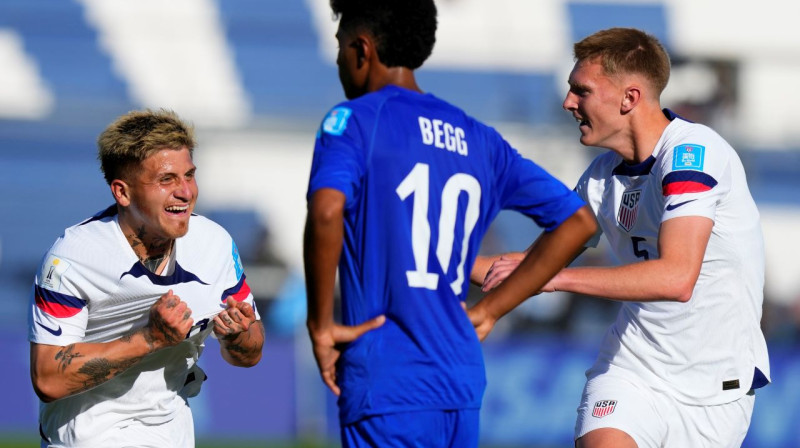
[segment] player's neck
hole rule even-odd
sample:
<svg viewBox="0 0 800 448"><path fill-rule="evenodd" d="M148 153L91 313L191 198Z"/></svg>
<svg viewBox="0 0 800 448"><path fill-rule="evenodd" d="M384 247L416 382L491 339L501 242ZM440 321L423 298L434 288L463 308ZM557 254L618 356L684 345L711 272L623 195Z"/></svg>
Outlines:
<svg viewBox="0 0 800 448"><path fill-rule="evenodd" d="M374 75L370 77L370 81L368 89L371 92L379 90L388 85L393 85L421 93L423 93L417 84L413 70L405 67L386 67L381 65Z"/></svg>
<svg viewBox="0 0 800 448"><path fill-rule="evenodd" d="M155 260L163 261L169 254L174 244L174 239L156 236L152 232L148 232L144 225L139 225L128 223L124 220L120 220L119 223L121 231L130 245L138 259L148 267L148 263L153 264ZM154 263L157 268L161 263Z"/></svg>
<svg viewBox="0 0 800 448"><path fill-rule="evenodd" d="M651 156L655 150L656 146L670 121L664 116L659 107L637 116L632 117L630 139L631 146L627 152L623 157L630 163L641 163Z"/></svg>

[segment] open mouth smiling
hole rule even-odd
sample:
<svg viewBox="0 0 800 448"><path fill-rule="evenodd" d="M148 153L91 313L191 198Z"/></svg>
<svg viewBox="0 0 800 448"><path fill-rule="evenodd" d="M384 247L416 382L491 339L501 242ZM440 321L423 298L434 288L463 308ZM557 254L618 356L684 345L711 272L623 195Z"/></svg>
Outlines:
<svg viewBox="0 0 800 448"><path fill-rule="evenodd" d="M183 214L188 210L189 206L188 204L186 205L175 205L166 207L166 212L170 214L177 215Z"/></svg>

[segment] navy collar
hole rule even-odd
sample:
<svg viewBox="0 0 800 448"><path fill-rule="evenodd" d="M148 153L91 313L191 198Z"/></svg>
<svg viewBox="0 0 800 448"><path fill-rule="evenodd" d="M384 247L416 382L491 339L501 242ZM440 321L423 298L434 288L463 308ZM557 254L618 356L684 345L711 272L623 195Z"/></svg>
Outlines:
<svg viewBox="0 0 800 448"><path fill-rule="evenodd" d="M184 269L176 262L174 271L171 275L163 276L158 275L148 270L141 262L137 261L129 271L123 273L120 277L121 280L125 275L130 275L137 278L144 276L148 277L152 284L163 286L171 286L183 283L196 282L206 285L209 283L204 282L197 276L193 273Z"/></svg>
<svg viewBox="0 0 800 448"><path fill-rule="evenodd" d="M612 175L619 176L626 176L631 177L645 175L649 174L656 161L655 157L651 155L647 159L640 163L632 165L628 164L623 161L612 170Z"/></svg>
<svg viewBox="0 0 800 448"><path fill-rule="evenodd" d="M118 212L116 203L110 206L104 210L87 219L78 225L81 226L89 223L94 221L101 220L106 218L115 216Z"/></svg>
<svg viewBox="0 0 800 448"><path fill-rule="evenodd" d="M690 123L694 123L693 122L679 115L673 111L667 108L663 108L665 109L662 109L663 114L671 121L672 121L677 118Z"/></svg>
<svg viewBox="0 0 800 448"><path fill-rule="evenodd" d="M636 176L646 175L650 173L652 168L656 161L655 157L651 155L641 163L632 165L622 162L614 168L611 175L627 176L631 177ZM692 122L677 114L668 108L665 108L661 110L664 113L665 117L672 121L677 118L688 122Z"/></svg>

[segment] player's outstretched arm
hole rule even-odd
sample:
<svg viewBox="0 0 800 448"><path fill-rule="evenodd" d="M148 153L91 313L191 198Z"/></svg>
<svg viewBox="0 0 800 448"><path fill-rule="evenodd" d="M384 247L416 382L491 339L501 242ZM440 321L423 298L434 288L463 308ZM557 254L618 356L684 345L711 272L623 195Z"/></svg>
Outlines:
<svg viewBox="0 0 800 448"><path fill-rule="evenodd" d="M170 290L158 299L150 310L149 320L146 326L116 340L103 343L76 343L65 346L58 346L32 343L30 348L31 378L35 392L43 402L49 402L79 393L102 384L118 375L137 363L146 355L160 349L178 344L184 340L192 326L191 311L183 301Z"/></svg>
<svg viewBox="0 0 800 448"><path fill-rule="evenodd" d="M351 342L366 332L382 325L385 320L384 316L379 316L356 326L346 326L335 323L333 316L336 272L343 244L343 224L345 195L338 190L323 188L314 193L309 204L304 237L304 263L308 304L307 325L315 358L324 383L338 396L341 393L336 381L336 364L343 349L342 344Z"/></svg>
<svg viewBox="0 0 800 448"><path fill-rule="evenodd" d="M253 367L261 360L264 340L264 330L262 322L256 319L255 311L251 305L245 302L238 302L230 296L227 300L227 308L215 317L213 330L220 343L221 355L229 364L240 367Z"/></svg>
<svg viewBox="0 0 800 448"><path fill-rule="evenodd" d="M489 333L498 319L509 312L529 297L540 292L542 287L582 251L586 242L594 235L597 229L597 223L589 208L585 206L577 211L554 230L543 233L531 246L518 266L493 290L467 311L470 318L477 331L479 339L483 340Z"/></svg>
<svg viewBox="0 0 800 448"><path fill-rule="evenodd" d="M700 216L686 216L673 218L663 222L659 231L658 242L658 257L635 263L612 267L580 267L564 269L544 289L550 291L554 290L565 291L620 301L675 301L684 302L690 299L699 275L707 245L710 238L714 223L711 219Z"/></svg>

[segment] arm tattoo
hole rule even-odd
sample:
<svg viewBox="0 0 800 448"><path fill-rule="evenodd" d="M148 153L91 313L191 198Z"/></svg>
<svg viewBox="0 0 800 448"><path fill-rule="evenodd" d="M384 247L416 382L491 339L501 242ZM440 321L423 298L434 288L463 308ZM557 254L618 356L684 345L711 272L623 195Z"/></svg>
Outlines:
<svg viewBox="0 0 800 448"><path fill-rule="evenodd" d="M252 354L258 347L252 347L250 331L246 331L232 336L225 336L222 340L226 340L225 347L228 352L239 353L248 356Z"/></svg>
<svg viewBox="0 0 800 448"><path fill-rule="evenodd" d="M155 342L151 332L147 331L144 331L143 334L144 339L148 346L148 350L151 354L155 349Z"/></svg>
<svg viewBox="0 0 800 448"><path fill-rule="evenodd" d="M56 354L54 359L58 362L58 368L59 372L63 373L71 363L74 358L83 357L79 352L74 351L74 343L59 350Z"/></svg>
<svg viewBox="0 0 800 448"><path fill-rule="evenodd" d="M149 331L142 331L142 329L136 329L129 332L120 337L120 341L128 343L132 341L133 336L137 333L141 333L144 339L148 346L148 353L152 353L155 349L154 342L152 335Z"/></svg>
<svg viewBox="0 0 800 448"><path fill-rule="evenodd" d="M250 335L248 331L237 334L235 337L233 337L227 340L231 341L225 347L230 351L244 354L248 354L253 351L253 347L250 347Z"/></svg>
<svg viewBox="0 0 800 448"><path fill-rule="evenodd" d="M250 353L253 350L242 345L237 343L234 343L226 345L226 349L230 352L234 352L246 355Z"/></svg>
<svg viewBox="0 0 800 448"><path fill-rule="evenodd" d="M111 362L104 358L96 358L88 360L78 368L77 373L86 376L83 380L77 379L68 381L71 383L76 380L81 383L70 387L71 393L77 393L92 388L109 380L138 362L143 358L141 357L134 358L113 362ZM75 345L71 344L60 349L56 354L54 359L58 362L58 371L63 374L71 364L74 359L84 357L80 352L75 351ZM132 335L126 335L121 338L129 342Z"/></svg>
<svg viewBox="0 0 800 448"><path fill-rule="evenodd" d="M153 330L161 333L164 337L165 341L169 345L174 345L178 343L183 339L184 335L177 334L175 330L167 325L164 320L159 317L150 320L150 326Z"/></svg>
<svg viewBox="0 0 800 448"><path fill-rule="evenodd" d="M90 389L103 383L113 378L133 365L140 361L143 357L137 357L129 359L113 362L105 358L95 358L87 361L77 372L86 376L81 385L73 388L73 393L75 393Z"/></svg>

